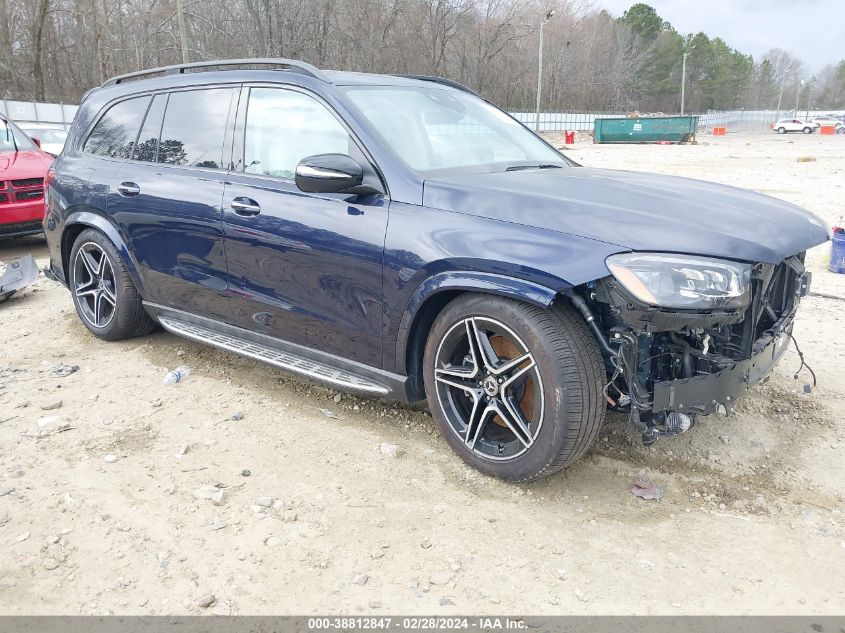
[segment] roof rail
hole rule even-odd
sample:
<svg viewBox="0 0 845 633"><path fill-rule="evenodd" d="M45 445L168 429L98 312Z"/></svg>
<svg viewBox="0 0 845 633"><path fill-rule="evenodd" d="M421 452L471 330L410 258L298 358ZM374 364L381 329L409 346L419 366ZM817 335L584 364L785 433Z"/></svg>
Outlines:
<svg viewBox="0 0 845 633"><path fill-rule="evenodd" d="M437 83L463 91L477 96L481 96L466 86L458 82L448 79L442 77L422 75L399 74L395 76L418 80L427 81Z"/></svg>
<svg viewBox="0 0 845 633"><path fill-rule="evenodd" d="M194 69L203 69L236 66L281 66L289 69L315 78L327 83L332 83L327 75L314 66L304 62L281 58L255 58L253 59L232 59L205 61L160 67L120 75L109 79L103 83L102 87L120 84L128 80L137 79L149 75L160 73L166 75L181 74Z"/></svg>

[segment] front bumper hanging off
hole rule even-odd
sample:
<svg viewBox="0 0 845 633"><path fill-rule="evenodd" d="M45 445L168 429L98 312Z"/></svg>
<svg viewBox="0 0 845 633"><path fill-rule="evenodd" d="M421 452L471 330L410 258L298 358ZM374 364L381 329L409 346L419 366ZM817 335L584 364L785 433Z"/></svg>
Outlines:
<svg viewBox="0 0 845 633"><path fill-rule="evenodd" d="M754 273L755 293L746 311L679 311L657 308L638 303L610 279L598 284L591 295L603 324L601 329L585 301L573 293L572 304L583 313L603 348L609 380L604 391L610 406L629 413L632 426L643 433L643 442L651 445L658 437L679 434L690 428L698 415L708 415L722 410L730 414L735 400L767 377L786 352L792 339L792 328L800 301L809 291L812 275L803 268L803 260L799 254L775 267L761 265Z"/></svg>
<svg viewBox="0 0 845 633"><path fill-rule="evenodd" d="M689 414L699 414L704 415L715 413L721 404L729 413L733 402L736 398L768 376L788 348L791 335L791 314L789 323L781 327L759 351L746 360L737 362L734 366L712 374L655 383L652 405L652 411L680 411Z"/></svg>

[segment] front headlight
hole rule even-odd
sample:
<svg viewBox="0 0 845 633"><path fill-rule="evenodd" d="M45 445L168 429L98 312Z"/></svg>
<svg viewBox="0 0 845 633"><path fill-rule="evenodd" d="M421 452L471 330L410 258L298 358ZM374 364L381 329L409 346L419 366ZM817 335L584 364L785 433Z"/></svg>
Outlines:
<svg viewBox="0 0 845 633"><path fill-rule="evenodd" d="M607 267L618 282L638 300L653 306L686 309L727 309L748 307L750 300L751 265L712 258L654 253L627 253L610 256L606 261Z"/></svg>

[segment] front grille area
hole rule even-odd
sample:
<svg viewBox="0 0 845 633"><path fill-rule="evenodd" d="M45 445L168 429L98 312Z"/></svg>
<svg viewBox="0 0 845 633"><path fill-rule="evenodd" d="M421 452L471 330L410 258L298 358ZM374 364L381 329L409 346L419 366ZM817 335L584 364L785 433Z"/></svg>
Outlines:
<svg viewBox="0 0 845 633"><path fill-rule="evenodd" d="M43 190L29 190L31 191L16 192L16 200L21 202L39 199L43 197Z"/></svg>
<svg viewBox="0 0 845 633"><path fill-rule="evenodd" d="M28 178L26 179L12 180L11 183L13 188L17 189L22 188L39 187L43 186L43 178Z"/></svg>
<svg viewBox="0 0 845 633"><path fill-rule="evenodd" d="M44 194L43 178L28 178L6 181L0 181L0 205L18 202L29 202L42 199Z"/></svg>
<svg viewBox="0 0 845 633"><path fill-rule="evenodd" d="M38 233L43 231L42 221L34 220L36 221L32 221L10 224L0 224L0 237Z"/></svg>
<svg viewBox="0 0 845 633"><path fill-rule="evenodd" d="M743 360L749 357L768 341L766 334L772 328L783 318L789 315L795 307L804 267L804 252L784 260L777 265L765 264L756 264L752 274L752 303L746 311L742 322L711 332L718 341L717 333L727 335L723 342L720 350L722 354L735 360Z"/></svg>

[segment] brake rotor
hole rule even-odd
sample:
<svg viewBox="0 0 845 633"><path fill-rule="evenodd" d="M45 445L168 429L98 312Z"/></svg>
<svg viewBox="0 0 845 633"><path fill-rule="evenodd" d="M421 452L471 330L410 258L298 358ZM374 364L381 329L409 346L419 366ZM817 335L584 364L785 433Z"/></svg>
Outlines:
<svg viewBox="0 0 845 633"><path fill-rule="evenodd" d="M516 344L503 335L496 334L490 337L490 343L497 356L502 360L511 360L523 354L516 345ZM533 420L535 400L533 385L533 377L528 377L522 385L523 392L518 402L523 414L528 421ZM494 422L499 425L507 428L507 424L497 415L494 418Z"/></svg>

